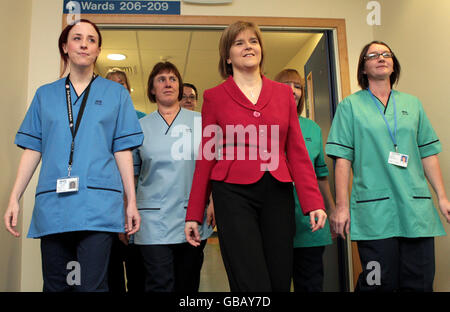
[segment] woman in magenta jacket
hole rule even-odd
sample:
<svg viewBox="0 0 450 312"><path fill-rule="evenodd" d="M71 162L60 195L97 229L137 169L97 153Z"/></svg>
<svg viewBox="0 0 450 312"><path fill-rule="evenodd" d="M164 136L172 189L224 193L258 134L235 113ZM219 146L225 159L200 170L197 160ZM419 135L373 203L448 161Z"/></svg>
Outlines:
<svg viewBox="0 0 450 312"><path fill-rule="evenodd" d="M270 80L262 75L263 51L260 30L252 23L239 21L232 24L223 32L219 47L220 56L219 71L226 81L215 88L205 91L202 112L202 127L203 132L200 157L197 161L187 212L185 231L188 242L195 246L201 244L197 226L203 221L204 210L211 191L215 207L215 214L222 256L227 273L231 291L289 291L292 272L293 237L295 230L293 187L294 183L304 214L310 216L312 232L322 228L326 219L323 202L313 168L304 143L297 117L295 101L290 87Z"/></svg>

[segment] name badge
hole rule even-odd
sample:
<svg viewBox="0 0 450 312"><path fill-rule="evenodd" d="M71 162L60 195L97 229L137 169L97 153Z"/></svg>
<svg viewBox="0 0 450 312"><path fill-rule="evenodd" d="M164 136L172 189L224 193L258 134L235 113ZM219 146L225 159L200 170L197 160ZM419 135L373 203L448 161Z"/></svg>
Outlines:
<svg viewBox="0 0 450 312"><path fill-rule="evenodd" d="M409 158L408 155L395 152L390 152L389 156L388 163L391 164L402 167L406 168L407 167Z"/></svg>
<svg viewBox="0 0 450 312"><path fill-rule="evenodd" d="M58 193L77 192L78 192L79 188L79 177L67 177L69 178L65 178L57 179L57 183L56 192Z"/></svg>

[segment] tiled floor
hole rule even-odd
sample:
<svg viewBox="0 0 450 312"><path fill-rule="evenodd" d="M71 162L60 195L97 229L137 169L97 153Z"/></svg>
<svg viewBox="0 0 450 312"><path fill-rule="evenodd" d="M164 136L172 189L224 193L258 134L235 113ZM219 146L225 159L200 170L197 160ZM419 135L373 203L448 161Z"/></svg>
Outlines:
<svg viewBox="0 0 450 312"><path fill-rule="evenodd" d="M205 255L201 273L201 277L199 291L202 292L229 292L229 288L228 281L222 259L221 255L220 250L218 239L214 234L213 237L209 238L204 250Z"/></svg>

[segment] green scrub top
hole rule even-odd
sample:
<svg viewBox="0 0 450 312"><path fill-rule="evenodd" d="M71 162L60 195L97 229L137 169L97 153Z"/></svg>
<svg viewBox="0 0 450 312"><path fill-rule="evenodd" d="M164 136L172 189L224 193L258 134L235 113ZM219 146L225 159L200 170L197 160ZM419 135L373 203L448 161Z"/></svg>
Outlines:
<svg viewBox="0 0 450 312"><path fill-rule="evenodd" d="M353 180L350 203L351 229L351 240L370 240L394 237L429 237L446 235L444 229L433 203L424 173L421 159L441 152L441 144L428 119L419 100L414 96L393 90L384 112L387 121L394 134L394 96L396 107L398 153L407 154L409 159L407 169L388 163L389 152L395 152L394 144L385 122L368 90L362 90L347 97L338 105L326 145L326 152L330 157L347 159L352 162Z"/></svg>
<svg viewBox="0 0 450 312"><path fill-rule="evenodd" d="M295 202L295 210L296 232L294 239L294 248L322 246L332 244L332 242L328 220L327 219L324 228L320 229L315 232L311 232L310 223L310 217L303 215L299 201L296 192L294 192ZM315 171L317 178L329 176L329 172L326 164L324 160L322 133L320 128L314 121L300 116L299 119L301 129L305 143L307 149Z"/></svg>

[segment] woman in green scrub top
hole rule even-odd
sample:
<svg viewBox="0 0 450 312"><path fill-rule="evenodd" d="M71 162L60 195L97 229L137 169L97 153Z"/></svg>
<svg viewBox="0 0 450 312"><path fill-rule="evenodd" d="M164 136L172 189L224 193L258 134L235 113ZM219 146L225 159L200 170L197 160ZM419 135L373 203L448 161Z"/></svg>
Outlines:
<svg viewBox="0 0 450 312"><path fill-rule="evenodd" d="M294 239L294 261L293 274L294 292L319 292L323 290L323 254L326 245L332 244L328 220L323 228L315 232L310 231L310 224L309 217L303 215L297 195L294 192L295 202L295 209L296 231ZM322 133L320 128L314 121L300 116L304 107L304 80L295 69L286 69L277 74L274 80L291 86L297 106L297 112L299 116L300 125L304 140L317 177L319 188L325 203L326 209L334 209L335 205L330 190L328 179L329 172L324 160Z"/></svg>
<svg viewBox="0 0 450 312"><path fill-rule="evenodd" d="M446 195L437 155L441 150L441 144L428 119L420 102L416 97L391 89L400 76L400 64L391 49L383 42L375 41L366 45L361 52L358 68L358 82L362 89L346 98L338 105L326 146L326 154L336 159L335 177L336 181L336 209L330 216L331 231L342 237L350 233L351 239L357 242L363 270L359 277L356 287L356 291L432 291L435 270L434 237L446 235L427 186L426 177L437 195L440 211L450 224L450 204ZM350 203L348 197L350 168L354 169Z"/></svg>

